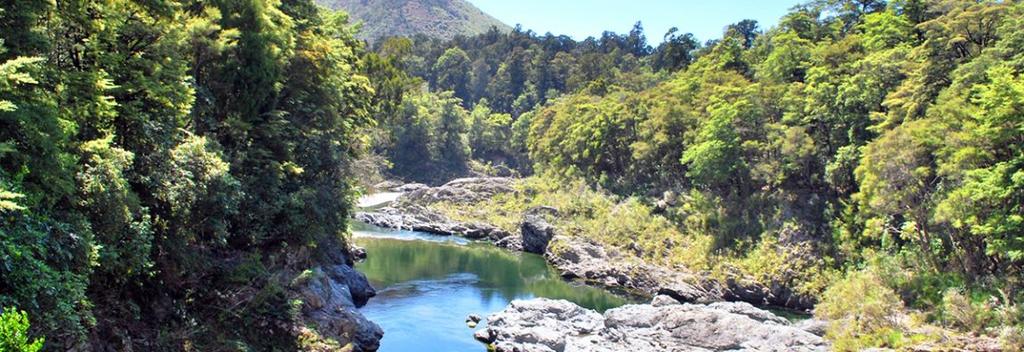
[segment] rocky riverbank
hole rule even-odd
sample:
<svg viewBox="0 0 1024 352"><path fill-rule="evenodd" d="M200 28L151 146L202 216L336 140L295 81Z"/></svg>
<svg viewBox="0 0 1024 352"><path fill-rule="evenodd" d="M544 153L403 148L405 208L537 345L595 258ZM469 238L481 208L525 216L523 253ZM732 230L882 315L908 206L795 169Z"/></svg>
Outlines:
<svg viewBox="0 0 1024 352"><path fill-rule="evenodd" d="M565 300L538 299L512 302L506 309L487 318L487 327L476 332L475 337L500 352L537 351L631 351L635 352L664 351L826 351L829 345L821 336L820 323L808 321L797 326L791 325L787 320L746 303L721 302L706 305L694 304L683 304L668 296L656 296L651 304L629 305L607 311L603 314L583 308Z"/></svg>
<svg viewBox="0 0 1024 352"><path fill-rule="evenodd" d="M351 352L377 351L384 332L377 324L365 318L358 308L366 304L371 297L375 296L376 292L364 275L353 268L353 255L336 243L324 243L323 256L313 256L318 265L301 273L288 273L280 276L293 278L289 284L292 299L301 299L303 324L296 327L298 335L304 336L309 345L302 346L305 351L341 351L346 344ZM307 257L301 253L291 258L302 258ZM295 268L302 265L290 265Z"/></svg>
<svg viewBox="0 0 1024 352"><path fill-rule="evenodd" d="M738 276L725 279L711 278L708 274L692 272L684 268L666 268L645 263L637 258L586 239L559 234L547 221L558 216L559 210L551 207L540 207L528 210L524 215L518 233L513 233L486 223L471 223L455 221L430 208L432 204L443 202L473 204L502 193L515 192L510 178L469 178L455 180L439 187L428 187L421 185L392 185L391 191L408 191L390 205L374 211L358 212L355 216L357 220L387 228L405 229L491 241L495 245L513 250L542 254L567 279L581 280L589 284L649 297L661 294L689 303L705 303L721 301L741 301L759 305L771 305L801 310L813 309L813 298L800 295L781 285L769 286Z"/></svg>

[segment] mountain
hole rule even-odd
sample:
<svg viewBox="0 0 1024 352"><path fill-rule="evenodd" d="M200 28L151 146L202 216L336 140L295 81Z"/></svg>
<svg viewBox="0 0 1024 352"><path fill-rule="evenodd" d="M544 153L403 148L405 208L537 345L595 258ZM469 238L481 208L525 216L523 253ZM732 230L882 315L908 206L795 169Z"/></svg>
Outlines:
<svg viewBox="0 0 1024 352"><path fill-rule="evenodd" d="M363 27L358 37L372 41L385 36L409 36L420 33L437 38L450 39L457 35L475 35L485 32L494 26L506 32L510 27L464 0L316 0L323 6L333 9L344 9L351 15L353 22L363 22Z"/></svg>

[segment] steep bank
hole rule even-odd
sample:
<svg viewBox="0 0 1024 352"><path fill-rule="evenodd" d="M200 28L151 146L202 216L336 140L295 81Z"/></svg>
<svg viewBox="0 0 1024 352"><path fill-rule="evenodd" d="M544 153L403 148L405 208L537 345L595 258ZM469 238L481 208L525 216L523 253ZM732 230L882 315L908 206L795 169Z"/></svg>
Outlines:
<svg viewBox="0 0 1024 352"><path fill-rule="evenodd" d="M347 346L352 352L375 351L379 348L383 332L380 326L366 318L358 309L366 304L370 298L377 294L365 276L353 268L352 254L346 248L334 248L330 255L320 259L318 265L299 273L288 273L283 277L293 277L289 285L292 298L301 302L302 324L296 325L296 335L312 342L301 348L311 351L335 351Z"/></svg>

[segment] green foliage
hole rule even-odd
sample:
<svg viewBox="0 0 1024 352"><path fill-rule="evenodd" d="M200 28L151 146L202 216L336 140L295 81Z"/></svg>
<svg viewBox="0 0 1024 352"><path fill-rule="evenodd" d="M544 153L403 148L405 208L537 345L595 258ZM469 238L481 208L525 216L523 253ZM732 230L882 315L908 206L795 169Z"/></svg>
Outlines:
<svg viewBox="0 0 1024 352"><path fill-rule="evenodd" d="M991 305L991 302L977 302L959 289L951 288L944 293L942 301L943 305L942 310L945 322L951 326L975 333L982 333L996 318L994 309Z"/></svg>
<svg viewBox="0 0 1024 352"><path fill-rule="evenodd" d="M274 340L294 340L292 326L302 324L288 294L269 273L289 268L271 252L290 247L297 253L288 265L306 265L318 259L338 261L353 195L349 181L350 163L362 146L355 133L370 124L371 110L384 104L363 72L362 51L344 14L321 11L309 0L281 2L272 0L199 2L114 0L97 2L37 1L4 5L0 27L6 50L0 50L0 241L0 306L16 305L33 315L33 332L46 337L48 349L89 349L94 342L118 350L223 349L227 345L264 347L261 332L236 328L261 321L275 327ZM246 265L235 258L255 260L259 276L231 281L230 275ZM247 301L244 319L220 314ZM261 292L255 300L248 293Z"/></svg>
<svg viewBox="0 0 1024 352"><path fill-rule="evenodd" d="M833 342L833 348L839 351L856 351L869 346L878 346L894 348L900 347L904 340L898 318L902 308L899 298L892 290L886 287L876 275L868 271L850 272L846 277L829 288L824 294L824 298L816 308L815 314L820 317L829 321L827 332L828 336Z"/></svg>
<svg viewBox="0 0 1024 352"><path fill-rule="evenodd" d="M470 83L472 80L470 63L469 58L465 52L458 48L450 48L440 57L434 65L433 70L437 74L435 86L442 91L453 91L454 96L466 101L470 100Z"/></svg>
<svg viewBox="0 0 1024 352"><path fill-rule="evenodd" d="M29 321L26 313L12 308L4 308L2 314L0 314L0 350L14 352L36 352L42 349L44 341L41 337L30 341L29 332Z"/></svg>
<svg viewBox="0 0 1024 352"><path fill-rule="evenodd" d="M1013 2L936 1L930 2L821 1L794 8L776 27L759 34L751 22L729 28L724 37L697 51L691 63L654 85L633 89L620 80L595 80L573 94L550 100L527 116L530 126L525 143L536 171L568 182L576 179L624 198L634 196L647 204L659 203L682 235L694 243L707 243L712 256L731 257L740 270L765 281L827 299L854 284L822 294L837 272L871 265L880 272L873 278L848 278L899 293L885 297L925 311L932 323L943 320L943 293L950 289L976 293L975 304L999 289L1014 292L1021 290L1024 197L1021 191L1022 111L1021 4ZM898 331L885 327L856 327L836 333L845 349L898 344ZM995 334L992 324L1013 325L980 318L989 324L954 324L960 329ZM686 195L673 205L655 197L667 192ZM809 253L811 260L801 261L790 252Z"/></svg>
<svg viewBox="0 0 1024 352"><path fill-rule="evenodd" d="M79 205L91 224L98 250L98 264L97 273L105 275L118 284L134 279L135 275L144 275L151 265L150 253L153 239L152 224L147 210L141 207L139 199L131 190L124 173L132 166L133 153L111 146L112 138L84 142L81 148L84 161L76 177L80 186Z"/></svg>
<svg viewBox="0 0 1024 352"><path fill-rule="evenodd" d="M397 175L415 180L430 182L440 182L467 171L467 163L471 152L467 135L469 114L460 104L460 100L453 97L451 92L435 94L431 93L408 94L403 101L390 132L393 136L389 139L393 144L386 148L390 161L395 164L392 171Z"/></svg>

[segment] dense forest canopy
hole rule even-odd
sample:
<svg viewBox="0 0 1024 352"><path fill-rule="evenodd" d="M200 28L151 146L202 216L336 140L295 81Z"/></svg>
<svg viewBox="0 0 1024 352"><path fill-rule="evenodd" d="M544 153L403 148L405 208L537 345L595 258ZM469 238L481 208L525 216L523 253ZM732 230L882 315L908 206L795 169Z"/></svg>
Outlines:
<svg viewBox="0 0 1024 352"><path fill-rule="evenodd" d="M46 350L89 349L127 350L285 348L297 342L290 327L297 313L274 270L303 270L317 258L343 249L350 201L349 164L360 144L356 131L370 122L372 86L360 72L362 47L353 37L344 14L321 11L310 0L242 1L113 0L109 1L3 1L0 21L3 46L0 91L0 237L0 306L29 312L34 336L45 336Z"/></svg>
<svg viewBox="0 0 1024 352"><path fill-rule="evenodd" d="M309 337L295 333L302 322L287 273L301 273L320 261L345 261L347 224L353 196L386 177L433 184L472 174L523 175L538 189L529 200L559 199L577 208L605 207L637 217L597 219L578 231L628 250L656 264L746 275L774 287L813 297L819 304L817 314L834 322L828 335L842 351L874 346L900 347L905 340L891 311L915 309L917 319L980 335L999 336L1009 347L1024 345L1024 4L1015 0L815 0L794 7L771 29L743 19L724 29L722 37L704 41L673 28L653 47L639 22L628 34L607 33L580 41L516 28L445 40L423 36L384 38L369 45L356 39L346 14L318 8L312 0L213 0L6 1L0 2L0 288L1 328L29 332L0 342L0 348L43 349L241 350L300 349Z"/></svg>

